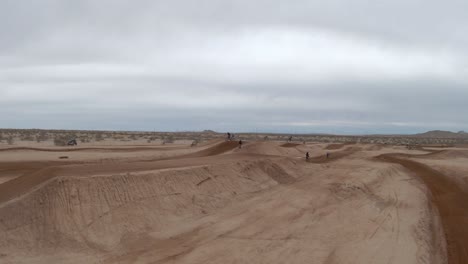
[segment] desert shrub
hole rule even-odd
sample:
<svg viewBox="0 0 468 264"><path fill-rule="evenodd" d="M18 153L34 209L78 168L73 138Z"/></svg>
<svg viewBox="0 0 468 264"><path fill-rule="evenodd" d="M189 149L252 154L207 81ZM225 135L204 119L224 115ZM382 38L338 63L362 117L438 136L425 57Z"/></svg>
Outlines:
<svg viewBox="0 0 468 264"><path fill-rule="evenodd" d="M20 135L20 140L25 141L34 141L34 137L33 137L32 133L28 132L24 132L24 133Z"/></svg>
<svg viewBox="0 0 468 264"><path fill-rule="evenodd" d="M38 142L38 143L43 141L47 141L49 139L48 136L47 132L43 131L39 132L36 136L36 142Z"/></svg>
<svg viewBox="0 0 468 264"><path fill-rule="evenodd" d="M96 132L95 135L95 141L100 141L104 140L103 135L101 132Z"/></svg>
<svg viewBox="0 0 468 264"><path fill-rule="evenodd" d="M66 146L69 140L67 136L65 135L56 135L54 139L54 145L57 146Z"/></svg>
<svg viewBox="0 0 468 264"><path fill-rule="evenodd" d="M166 137L163 139L163 144L170 143L174 143L174 136L170 135Z"/></svg>
<svg viewBox="0 0 468 264"><path fill-rule="evenodd" d="M155 141L159 138L155 136L152 136L148 137L148 138L147 142L150 143L153 141Z"/></svg>
<svg viewBox="0 0 468 264"><path fill-rule="evenodd" d="M14 140L13 136L10 135L7 139L7 144L9 145L13 145L14 144Z"/></svg>

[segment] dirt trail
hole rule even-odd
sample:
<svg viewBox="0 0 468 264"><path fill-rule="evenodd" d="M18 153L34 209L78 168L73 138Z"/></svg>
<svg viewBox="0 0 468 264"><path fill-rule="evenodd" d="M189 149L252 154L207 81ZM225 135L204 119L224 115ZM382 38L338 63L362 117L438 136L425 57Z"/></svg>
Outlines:
<svg viewBox="0 0 468 264"><path fill-rule="evenodd" d="M55 148L42 148L24 147L4 148L0 148L0 152L11 151L19 151L24 150L28 151L51 152L68 152L89 151L112 152L132 152L149 150L162 150L181 149L186 148L182 146L180 147L153 147L147 146L145 147L88 147L77 147L69 148L71 147Z"/></svg>
<svg viewBox="0 0 468 264"><path fill-rule="evenodd" d="M0 162L0 177L5 174L18 173L24 173L29 172L36 171L45 167L46 167L71 164L69 162L57 161L46 161L44 162L26 162L28 163L22 162Z"/></svg>
<svg viewBox="0 0 468 264"><path fill-rule="evenodd" d="M0 162L0 185L8 181L21 176L35 172L48 167L66 165L77 163L78 162L58 161L45 161L41 162ZM1 181L5 178L6 180ZM2 195L0 193L0 198Z"/></svg>
<svg viewBox="0 0 468 264"><path fill-rule="evenodd" d="M281 147L288 148L293 148L301 145L302 144L294 143L284 143L286 144L282 144Z"/></svg>
<svg viewBox="0 0 468 264"><path fill-rule="evenodd" d="M449 264L463 264L468 263L468 193L464 192L457 184L451 181L448 177L426 165L422 164L418 162L402 158L394 154L385 154L378 157L382 161L400 164L404 167L417 175L421 179L422 179L431 191L433 202L438 208L446 235Z"/></svg>
<svg viewBox="0 0 468 264"><path fill-rule="evenodd" d="M328 163L348 156L361 150L361 148L359 147L350 147L341 151L337 151L329 154L331 155L327 159L327 155L322 155L310 158L308 162L313 163Z"/></svg>

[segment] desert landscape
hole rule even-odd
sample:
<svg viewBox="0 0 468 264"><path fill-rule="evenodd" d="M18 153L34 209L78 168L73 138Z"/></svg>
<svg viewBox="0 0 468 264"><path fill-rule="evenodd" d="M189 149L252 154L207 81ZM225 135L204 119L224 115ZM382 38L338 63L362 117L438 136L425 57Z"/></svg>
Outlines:
<svg viewBox="0 0 468 264"><path fill-rule="evenodd" d="M344 136L322 135L236 134L234 140L227 140L225 134L211 131L170 133L154 132L67 131L49 130L5 130L0 135L0 263L328 263L468 263L468 147L464 133L433 132L410 136ZM78 146L66 146L70 139L76 139ZM310 159L304 157L308 151Z"/></svg>
<svg viewBox="0 0 468 264"><path fill-rule="evenodd" d="M468 1L326 0L264 1L258 0L146 1L116 0L82 1L64 0L20 1L0 1L0 120L0 264L468 264L468 131L468 15Z"/></svg>

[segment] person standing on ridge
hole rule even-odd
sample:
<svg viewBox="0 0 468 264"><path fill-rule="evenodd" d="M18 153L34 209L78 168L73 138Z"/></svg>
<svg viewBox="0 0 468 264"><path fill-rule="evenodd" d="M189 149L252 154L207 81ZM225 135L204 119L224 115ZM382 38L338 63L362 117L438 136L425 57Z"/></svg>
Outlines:
<svg viewBox="0 0 468 264"><path fill-rule="evenodd" d="M309 157L309 152L306 152L306 161L308 161L310 156Z"/></svg>
<svg viewBox="0 0 468 264"><path fill-rule="evenodd" d="M230 142L231 138L231 133L228 132L227 135L227 140L229 140Z"/></svg>
<svg viewBox="0 0 468 264"><path fill-rule="evenodd" d="M239 140L239 149L243 148L242 147L242 143L243 144L242 140Z"/></svg>

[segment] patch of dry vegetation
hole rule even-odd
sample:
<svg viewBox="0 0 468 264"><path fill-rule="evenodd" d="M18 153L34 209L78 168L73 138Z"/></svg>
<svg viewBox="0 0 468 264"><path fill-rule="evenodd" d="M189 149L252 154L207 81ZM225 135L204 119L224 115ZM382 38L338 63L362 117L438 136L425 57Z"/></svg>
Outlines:
<svg viewBox="0 0 468 264"><path fill-rule="evenodd" d="M201 132L146 132L112 131L46 130L32 129L0 129L0 144L13 145L29 144L32 142L40 143L44 145L48 145L65 146L70 139L76 139L80 143L96 143L101 144L105 142L134 142L152 144L171 144L186 140L185 144L195 146L203 142L215 139L225 139L227 134L221 133L217 133L209 130ZM389 145L401 145L412 146L429 145L446 146L468 144L468 138L462 137L446 138L438 138L433 136L425 138L421 134L412 136L401 136L397 135L391 136L380 135L364 136L316 135L296 135L264 133L236 133L236 140L253 141L261 140L266 141L278 141L302 144L309 142L332 143L339 143L343 144L352 143L363 143Z"/></svg>

